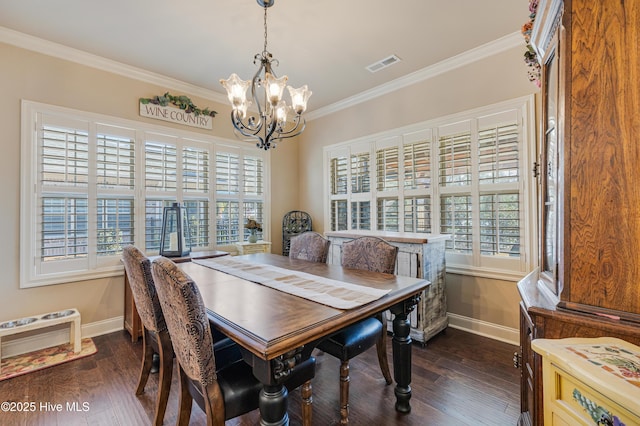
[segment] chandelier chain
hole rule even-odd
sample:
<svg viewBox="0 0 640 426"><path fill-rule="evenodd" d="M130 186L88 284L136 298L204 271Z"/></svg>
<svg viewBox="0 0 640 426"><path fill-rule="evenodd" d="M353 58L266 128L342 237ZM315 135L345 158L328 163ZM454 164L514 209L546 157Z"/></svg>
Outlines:
<svg viewBox="0 0 640 426"><path fill-rule="evenodd" d="M267 28L267 7L265 4L264 11L264 44L263 53L266 53L267 51L267 33L268 35Z"/></svg>

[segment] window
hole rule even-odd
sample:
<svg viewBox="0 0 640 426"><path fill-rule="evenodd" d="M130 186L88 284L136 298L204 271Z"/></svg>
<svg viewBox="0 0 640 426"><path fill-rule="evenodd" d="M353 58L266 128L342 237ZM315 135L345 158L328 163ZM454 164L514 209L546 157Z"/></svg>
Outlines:
<svg viewBox="0 0 640 426"><path fill-rule="evenodd" d="M530 262L536 258L528 227L534 226L529 208L534 205L535 192L527 174L523 172L533 155L533 99L522 98L435 120L325 148L329 186L328 222L325 227L332 230L367 229L421 233L449 234L451 238L446 242L447 266L450 271L513 279L530 269ZM369 158L375 158L375 169L369 167ZM376 182L372 189L367 182ZM371 206L376 206L372 217Z"/></svg>
<svg viewBox="0 0 640 426"><path fill-rule="evenodd" d="M369 153L359 153L351 156L351 180L352 184L351 189L351 193L365 193L370 192L370 181L369 158Z"/></svg>
<svg viewBox="0 0 640 426"><path fill-rule="evenodd" d="M27 287L96 278L122 274L120 259L123 246L134 243L151 256L159 250L163 208L177 201L186 207L191 234L191 244L194 249L212 249L244 240L246 232L243 227L247 218L254 218L263 225L267 222L265 192L266 154L256 153L253 145L227 145L219 141L182 131L31 102L23 101L22 184L21 199L23 215L21 225L21 287Z"/></svg>

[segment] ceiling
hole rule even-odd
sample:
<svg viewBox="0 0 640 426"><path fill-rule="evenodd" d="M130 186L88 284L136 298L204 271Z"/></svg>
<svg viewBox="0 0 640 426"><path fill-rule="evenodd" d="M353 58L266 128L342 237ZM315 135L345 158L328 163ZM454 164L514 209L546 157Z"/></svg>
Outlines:
<svg viewBox="0 0 640 426"><path fill-rule="evenodd" d="M528 0L404 0L394 1L372 0L276 0L274 6L268 9L268 49L281 64L273 70L280 76L289 75L289 84L295 87L307 84L314 93L309 102L309 112L325 107L430 67L438 63L518 32L528 17ZM0 0L0 26L86 52L223 94L219 80L234 72L244 79L250 79L256 71L252 58L264 48L263 9L253 0L193 0L189 1L149 0L120 0L98 1L76 0ZM401 58L399 63L371 74L366 67L391 55Z"/></svg>

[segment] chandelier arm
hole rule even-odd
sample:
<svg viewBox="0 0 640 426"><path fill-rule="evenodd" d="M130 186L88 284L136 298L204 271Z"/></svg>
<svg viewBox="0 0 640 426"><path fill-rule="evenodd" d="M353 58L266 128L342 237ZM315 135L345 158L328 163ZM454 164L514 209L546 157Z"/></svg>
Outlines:
<svg viewBox="0 0 640 426"><path fill-rule="evenodd" d="M294 120L294 126L288 130L284 130L277 132L279 139L282 139L294 137L302 133L306 126L306 121L303 117L301 121L301 116L296 116Z"/></svg>
<svg viewBox="0 0 640 426"><path fill-rule="evenodd" d="M260 65L252 80L251 93L258 110L258 121L255 126L259 129L262 126L263 116L264 118L263 111L260 100L256 92L256 87L260 85L261 81L260 76L261 72L265 69L265 62L264 55L260 61ZM255 56L258 57L258 55Z"/></svg>
<svg viewBox="0 0 640 426"><path fill-rule="evenodd" d="M260 122L256 125L252 125L250 120L246 122L241 119L236 111L232 109L231 113L231 117L233 125L239 130L243 129L243 134L245 130L250 133L246 134L247 137L250 134L256 134L260 131L261 127Z"/></svg>
<svg viewBox="0 0 640 426"><path fill-rule="evenodd" d="M236 112L232 110L231 114L231 118L232 124L236 131L240 133L243 136L256 139L263 140L258 134L262 127L253 128L246 123L245 123L238 117Z"/></svg>

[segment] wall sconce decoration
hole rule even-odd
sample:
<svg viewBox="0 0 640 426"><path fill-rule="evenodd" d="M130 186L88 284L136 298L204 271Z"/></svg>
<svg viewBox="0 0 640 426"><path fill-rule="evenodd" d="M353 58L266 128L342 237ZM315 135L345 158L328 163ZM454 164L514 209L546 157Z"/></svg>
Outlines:
<svg viewBox="0 0 640 426"><path fill-rule="evenodd" d="M167 257L179 257L188 255L191 251L191 242L190 233L187 215L185 207L176 202L171 206L163 208L163 216L161 237L160 246L160 255Z"/></svg>

